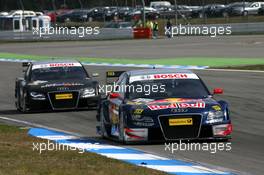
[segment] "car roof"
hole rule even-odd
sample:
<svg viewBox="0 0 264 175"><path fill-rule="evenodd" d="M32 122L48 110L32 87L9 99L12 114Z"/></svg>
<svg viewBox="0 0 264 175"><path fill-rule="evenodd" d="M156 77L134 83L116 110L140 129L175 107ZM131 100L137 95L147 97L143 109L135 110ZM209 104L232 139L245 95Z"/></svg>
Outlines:
<svg viewBox="0 0 264 175"><path fill-rule="evenodd" d="M69 60L57 59L51 59L53 60L38 61L32 62L33 65L40 65L44 64L59 63L81 63L79 61L75 60L67 59Z"/></svg>
<svg viewBox="0 0 264 175"><path fill-rule="evenodd" d="M192 71L184 69L176 69L172 68L166 69L158 68L160 69L145 69L135 70L127 71L128 75L132 76L143 75L148 75L155 74L166 73L164 74L169 73L190 73L195 74Z"/></svg>

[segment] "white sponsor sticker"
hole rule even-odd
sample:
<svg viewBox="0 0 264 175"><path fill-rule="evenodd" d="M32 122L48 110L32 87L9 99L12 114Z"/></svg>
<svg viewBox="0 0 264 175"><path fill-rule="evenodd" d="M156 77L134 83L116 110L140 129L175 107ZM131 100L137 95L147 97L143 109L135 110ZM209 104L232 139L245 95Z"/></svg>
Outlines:
<svg viewBox="0 0 264 175"><path fill-rule="evenodd" d="M51 63L49 64L41 64L33 65L32 67L33 71L35 69L47 68L56 67L81 67L81 64L79 63Z"/></svg>
<svg viewBox="0 0 264 175"><path fill-rule="evenodd" d="M151 80L168 79L199 79L199 78L196 74L190 73L169 73L167 74L157 74L147 75L131 76L129 82L131 83L137 81Z"/></svg>

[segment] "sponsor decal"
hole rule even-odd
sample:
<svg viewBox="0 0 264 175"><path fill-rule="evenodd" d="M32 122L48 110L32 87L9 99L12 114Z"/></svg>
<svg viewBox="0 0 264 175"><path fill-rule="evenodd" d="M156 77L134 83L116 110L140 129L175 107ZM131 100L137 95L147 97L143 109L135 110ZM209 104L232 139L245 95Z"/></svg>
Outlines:
<svg viewBox="0 0 264 175"><path fill-rule="evenodd" d="M166 99L162 99L153 101L148 103L149 104L165 103L172 103L187 102L203 102L203 100L201 99L192 99L178 98L168 98Z"/></svg>
<svg viewBox="0 0 264 175"><path fill-rule="evenodd" d="M148 103L154 101L154 99L142 98L138 98L131 101L128 101L127 104L136 105L138 105Z"/></svg>
<svg viewBox="0 0 264 175"><path fill-rule="evenodd" d="M47 81L44 81L39 80L35 81L31 83L27 84L30 85L39 85L43 83L47 83Z"/></svg>
<svg viewBox="0 0 264 175"><path fill-rule="evenodd" d="M54 83L52 84L47 84L40 87L43 88L56 87L61 86L67 87L74 86L82 86L85 84L79 83Z"/></svg>
<svg viewBox="0 0 264 175"><path fill-rule="evenodd" d="M172 113L177 113L188 112L188 109L184 108L177 108L175 109L176 108L172 109L171 110Z"/></svg>
<svg viewBox="0 0 264 175"><path fill-rule="evenodd" d="M134 125L142 127L149 127L154 126L154 122L142 122L136 121L138 122L133 122Z"/></svg>
<svg viewBox="0 0 264 175"><path fill-rule="evenodd" d="M119 129L117 125L115 123L113 126L112 124L111 131L111 135L115 136L119 136Z"/></svg>
<svg viewBox="0 0 264 175"><path fill-rule="evenodd" d="M41 64L33 65L32 68L33 70L36 69L48 68L55 67L81 67L81 64L79 63L51 63L49 64Z"/></svg>
<svg viewBox="0 0 264 175"><path fill-rule="evenodd" d="M205 103L203 102L197 102L193 103L174 103L166 105L148 105L148 108L152 110L158 110L167 109L182 108L205 108Z"/></svg>
<svg viewBox="0 0 264 175"><path fill-rule="evenodd" d="M56 94L55 97L56 100L60 100L69 99L73 99L73 95L70 93L66 93L68 94Z"/></svg>
<svg viewBox="0 0 264 175"><path fill-rule="evenodd" d="M119 122L119 113L118 106L114 105L115 104L111 104L109 105L110 117L113 124L118 124Z"/></svg>
<svg viewBox="0 0 264 175"><path fill-rule="evenodd" d="M179 118L175 119L169 119L169 126L176 126L189 125L193 125L193 121L192 118Z"/></svg>
<svg viewBox="0 0 264 175"><path fill-rule="evenodd" d="M144 110L145 109L135 109L133 114L137 115L141 115Z"/></svg>
<svg viewBox="0 0 264 175"><path fill-rule="evenodd" d="M213 109L216 111L221 111L221 107L219 105L216 105L212 106L212 110Z"/></svg>
<svg viewBox="0 0 264 175"><path fill-rule="evenodd" d="M151 80L168 79L199 79L199 78L196 74L192 73L170 73L166 74L159 74L145 75L135 76L131 76L129 82L131 83L136 81Z"/></svg>

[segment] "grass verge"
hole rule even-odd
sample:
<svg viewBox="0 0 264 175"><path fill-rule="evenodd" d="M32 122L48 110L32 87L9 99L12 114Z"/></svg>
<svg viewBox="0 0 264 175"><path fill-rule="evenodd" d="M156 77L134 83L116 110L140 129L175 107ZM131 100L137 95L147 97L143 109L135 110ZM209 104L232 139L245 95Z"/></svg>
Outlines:
<svg viewBox="0 0 264 175"><path fill-rule="evenodd" d="M76 151L47 151L40 153L32 150L33 146L31 145L34 143L47 143L47 141L40 139L27 136L27 130L22 130L17 127L13 126L9 126L0 124L0 175L4 175L8 174L11 175L15 174L24 175L37 175L35 174L44 175L48 174L57 175L81 175L85 174L92 175L96 174L97 175L136 175L146 175L150 174L157 175L165 175L165 173L158 171L132 165L117 160L106 158L102 156L92 153L85 153L81 154Z"/></svg>
<svg viewBox="0 0 264 175"><path fill-rule="evenodd" d="M259 70L264 71L264 64L260 64L262 65L252 65L238 66L233 66L219 67L215 67L213 68L220 69L228 69L243 70Z"/></svg>
<svg viewBox="0 0 264 175"><path fill-rule="evenodd" d="M80 61L95 63L108 63L115 64L113 63L128 64L150 64L171 65L191 65L202 66L219 67L232 66L253 65L260 65L264 64L264 58L232 58L210 57L186 57L170 58L148 59L129 59L107 58L93 58L81 57L77 57L73 59L76 59ZM25 55L21 54L5 53L0 53L0 58L21 59L43 60L48 59L54 58L59 59L68 58L66 57L53 57L47 56Z"/></svg>

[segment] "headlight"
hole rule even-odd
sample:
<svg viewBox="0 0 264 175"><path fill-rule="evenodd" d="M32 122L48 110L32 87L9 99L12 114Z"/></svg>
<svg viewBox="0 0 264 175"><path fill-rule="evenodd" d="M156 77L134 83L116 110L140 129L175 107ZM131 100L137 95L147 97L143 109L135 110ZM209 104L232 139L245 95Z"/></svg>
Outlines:
<svg viewBox="0 0 264 175"><path fill-rule="evenodd" d="M223 111L210 111L208 114L206 123L213 123L222 122L224 119L224 115L225 115Z"/></svg>
<svg viewBox="0 0 264 175"><path fill-rule="evenodd" d="M44 94L43 93L35 92L30 92L30 95L33 100L46 100L46 98Z"/></svg>
<svg viewBox="0 0 264 175"><path fill-rule="evenodd" d="M86 98L91 97L96 95L96 90L93 88L86 88L85 90L84 88L81 94L81 98Z"/></svg>

